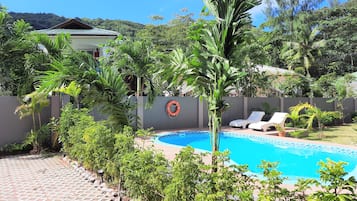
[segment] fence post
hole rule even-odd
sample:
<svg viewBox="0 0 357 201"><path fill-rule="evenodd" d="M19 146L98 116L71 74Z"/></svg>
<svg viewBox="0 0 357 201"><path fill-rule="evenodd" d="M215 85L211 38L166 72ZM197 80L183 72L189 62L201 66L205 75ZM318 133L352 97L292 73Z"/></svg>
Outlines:
<svg viewBox="0 0 357 201"><path fill-rule="evenodd" d="M198 104L198 126L201 130L203 127L203 102L204 101L200 100L200 98L197 98Z"/></svg>
<svg viewBox="0 0 357 201"><path fill-rule="evenodd" d="M144 128L144 97L142 96L136 96L137 102L137 128Z"/></svg>
<svg viewBox="0 0 357 201"><path fill-rule="evenodd" d="M334 111L337 111L338 106L337 108L337 102L335 101L333 101L334 105Z"/></svg>
<svg viewBox="0 0 357 201"><path fill-rule="evenodd" d="M248 118L248 99L249 98L245 97L243 99L243 111L244 119Z"/></svg>
<svg viewBox="0 0 357 201"><path fill-rule="evenodd" d="M60 100L60 96L51 96L50 101L51 113L51 117L53 117L57 119L60 117L60 111L61 107Z"/></svg>
<svg viewBox="0 0 357 201"><path fill-rule="evenodd" d="M62 94L61 97L60 101L61 99L61 107L65 106L66 104L70 102L70 96L65 94Z"/></svg>
<svg viewBox="0 0 357 201"><path fill-rule="evenodd" d="M281 112L285 112L284 109L284 98L282 97L280 97L280 110Z"/></svg>

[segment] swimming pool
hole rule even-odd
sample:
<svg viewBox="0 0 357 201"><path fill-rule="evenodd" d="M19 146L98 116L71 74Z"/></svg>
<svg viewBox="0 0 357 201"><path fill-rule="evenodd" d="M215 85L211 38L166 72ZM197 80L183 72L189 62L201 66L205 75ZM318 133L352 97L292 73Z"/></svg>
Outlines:
<svg viewBox="0 0 357 201"><path fill-rule="evenodd" d="M340 147L298 142L292 142L281 139L273 138L264 135L260 136L254 135L224 132L220 134L220 151L230 150L230 159L237 164L248 164L250 172L259 174L262 171L258 167L262 160L273 162L279 161L278 170L282 172L284 177L288 177L290 181L296 180L298 178L312 178L319 179L318 171L319 167L317 163L322 160L324 161L328 158L335 161L344 161L349 163L344 169L349 172L349 176L357 176L357 150ZM209 133L202 131L186 131L182 132L176 132L167 134L157 137L156 142L179 146L192 146L193 148L210 151L211 147Z"/></svg>

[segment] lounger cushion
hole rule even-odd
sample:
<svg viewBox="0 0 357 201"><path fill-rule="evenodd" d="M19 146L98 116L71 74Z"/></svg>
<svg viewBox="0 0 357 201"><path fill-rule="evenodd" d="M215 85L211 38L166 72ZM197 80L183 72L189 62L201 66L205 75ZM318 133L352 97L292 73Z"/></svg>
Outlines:
<svg viewBox="0 0 357 201"><path fill-rule="evenodd" d="M234 127L239 127L246 128L248 124L261 121L261 120L265 114L265 112L261 111L253 111L248 118L249 119L243 120L245 119L240 119L234 120L229 123L229 126Z"/></svg>
<svg viewBox="0 0 357 201"><path fill-rule="evenodd" d="M284 126L285 121L288 115L288 113L280 112L275 112L269 121L261 121L253 123L248 126L250 129L259 130L267 131L270 127L274 127L277 124Z"/></svg>
<svg viewBox="0 0 357 201"><path fill-rule="evenodd" d="M229 126L234 127L239 127L246 128L249 123L249 121L241 119L236 120L232 121L229 123Z"/></svg>

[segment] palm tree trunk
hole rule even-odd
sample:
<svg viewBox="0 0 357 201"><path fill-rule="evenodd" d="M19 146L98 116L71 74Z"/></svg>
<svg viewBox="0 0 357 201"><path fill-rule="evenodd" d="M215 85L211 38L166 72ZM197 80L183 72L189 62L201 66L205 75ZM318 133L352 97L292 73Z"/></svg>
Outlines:
<svg viewBox="0 0 357 201"><path fill-rule="evenodd" d="M35 135L34 140L33 138L32 145L33 147L31 152L36 153L38 153L39 149L37 137L37 130L36 125L35 112L32 113L33 126L33 130L31 132L32 135Z"/></svg>
<svg viewBox="0 0 357 201"><path fill-rule="evenodd" d="M42 127L41 116L40 112L37 113L38 119L38 123L40 129Z"/></svg>
<svg viewBox="0 0 357 201"><path fill-rule="evenodd" d="M138 76L137 79L137 90L136 94L137 96L141 96L142 94L142 89L141 91L142 88L141 77Z"/></svg>
<svg viewBox="0 0 357 201"><path fill-rule="evenodd" d="M320 119L316 120L318 121L319 135L319 137L321 140L323 135L322 132L322 125Z"/></svg>
<svg viewBox="0 0 357 201"><path fill-rule="evenodd" d="M309 98L313 98L314 97L312 84L312 80L311 76L309 72L309 68L306 68L307 73L306 78L307 76L310 91L309 96Z"/></svg>
<svg viewBox="0 0 357 201"><path fill-rule="evenodd" d="M74 104L78 110L79 108L80 110L79 96L80 95L76 96L74 96L76 95L72 96L74 100Z"/></svg>
<svg viewBox="0 0 357 201"><path fill-rule="evenodd" d="M219 141L220 137L219 136L221 128L221 117L222 115L217 106L213 105L215 106L212 107L216 109L210 110L210 122L209 126L211 138L212 154L211 162L212 168L212 172L217 172L218 163L217 158L217 154L216 154L219 150Z"/></svg>
<svg viewBox="0 0 357 201"><path fill-rule="evenodd" d="M32 114L33 128L34 131L36 131L36 122L35 115L33 112Z"/></svg>

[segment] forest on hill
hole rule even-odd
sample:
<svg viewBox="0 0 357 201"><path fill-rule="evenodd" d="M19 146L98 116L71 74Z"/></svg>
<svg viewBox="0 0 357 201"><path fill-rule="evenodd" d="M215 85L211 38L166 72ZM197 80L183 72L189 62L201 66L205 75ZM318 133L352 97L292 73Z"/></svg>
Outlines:
<svg viewBox="0 0 357 201"><path fill-rule="evenodd" d="M329 97L336 97L337 92L326 88L339 86L339 83L333 83L344 75L346 84L350 81L349 73L357 72L357 0L348 0L342 3L337 0L330 0L328 5L322 6L322 0L299 1L287 0L265 0L268 5L264 12L266 20L260 27L254 27L249 20L240 30L240 43L235 45L234 56L234 65L248 75L241 79L237 85L240 90L239 94L246 96L255 96L258 89L270 86L267 82L268 78L257 73L256 65L267 65L295 71L299 75L291 78L281 83L277 83L275 87L286 96L309 96L314 89L314 96ZM149 43L150 50L154 52L162 62L169 62L165 58L174 50L181 49L187 56L195 51L195 40L199 40L201 31L210 26L212 22L200 18L195 21L192 17L192 13L183 10L177 17L166 24L160 23L160 17L153 19L154 23L146 25L126 21L118 20L89 19L85 18L79 19L84 22L97 27L116 31L123 35L123 39L138 42ZM13 19L23 19L35 29L47 28L64 21L65 18L50 14L9 13ZM168 66L168 63L162 66Z"/></svg>
<svg viewBox="0 0 357 201"><path fill-rule="evenodd" d="M25 13L9 12L9 13L13 18L15 20L23 19L25 21L30 24L33 28L33 29L37 30L49 28L66 20L67 20L67 18L55 15L56 14L42 13Z"/></svg>
<svg viewBox="0 0 357 201"><path fill-rule="evenodd" d="M134 37L137 31L143 29L145 25L133 22L121 20L113 20L97 18L98 19L80 18L76 18L92 26L99 28L111 30L116 31L120 33L125 36ZM49 28L62 22L63 22L69 18L62 17L54 14L46 13L24 13L8 12L13 18L15 20L22 19L28 23L36 30Z"/></svg>

